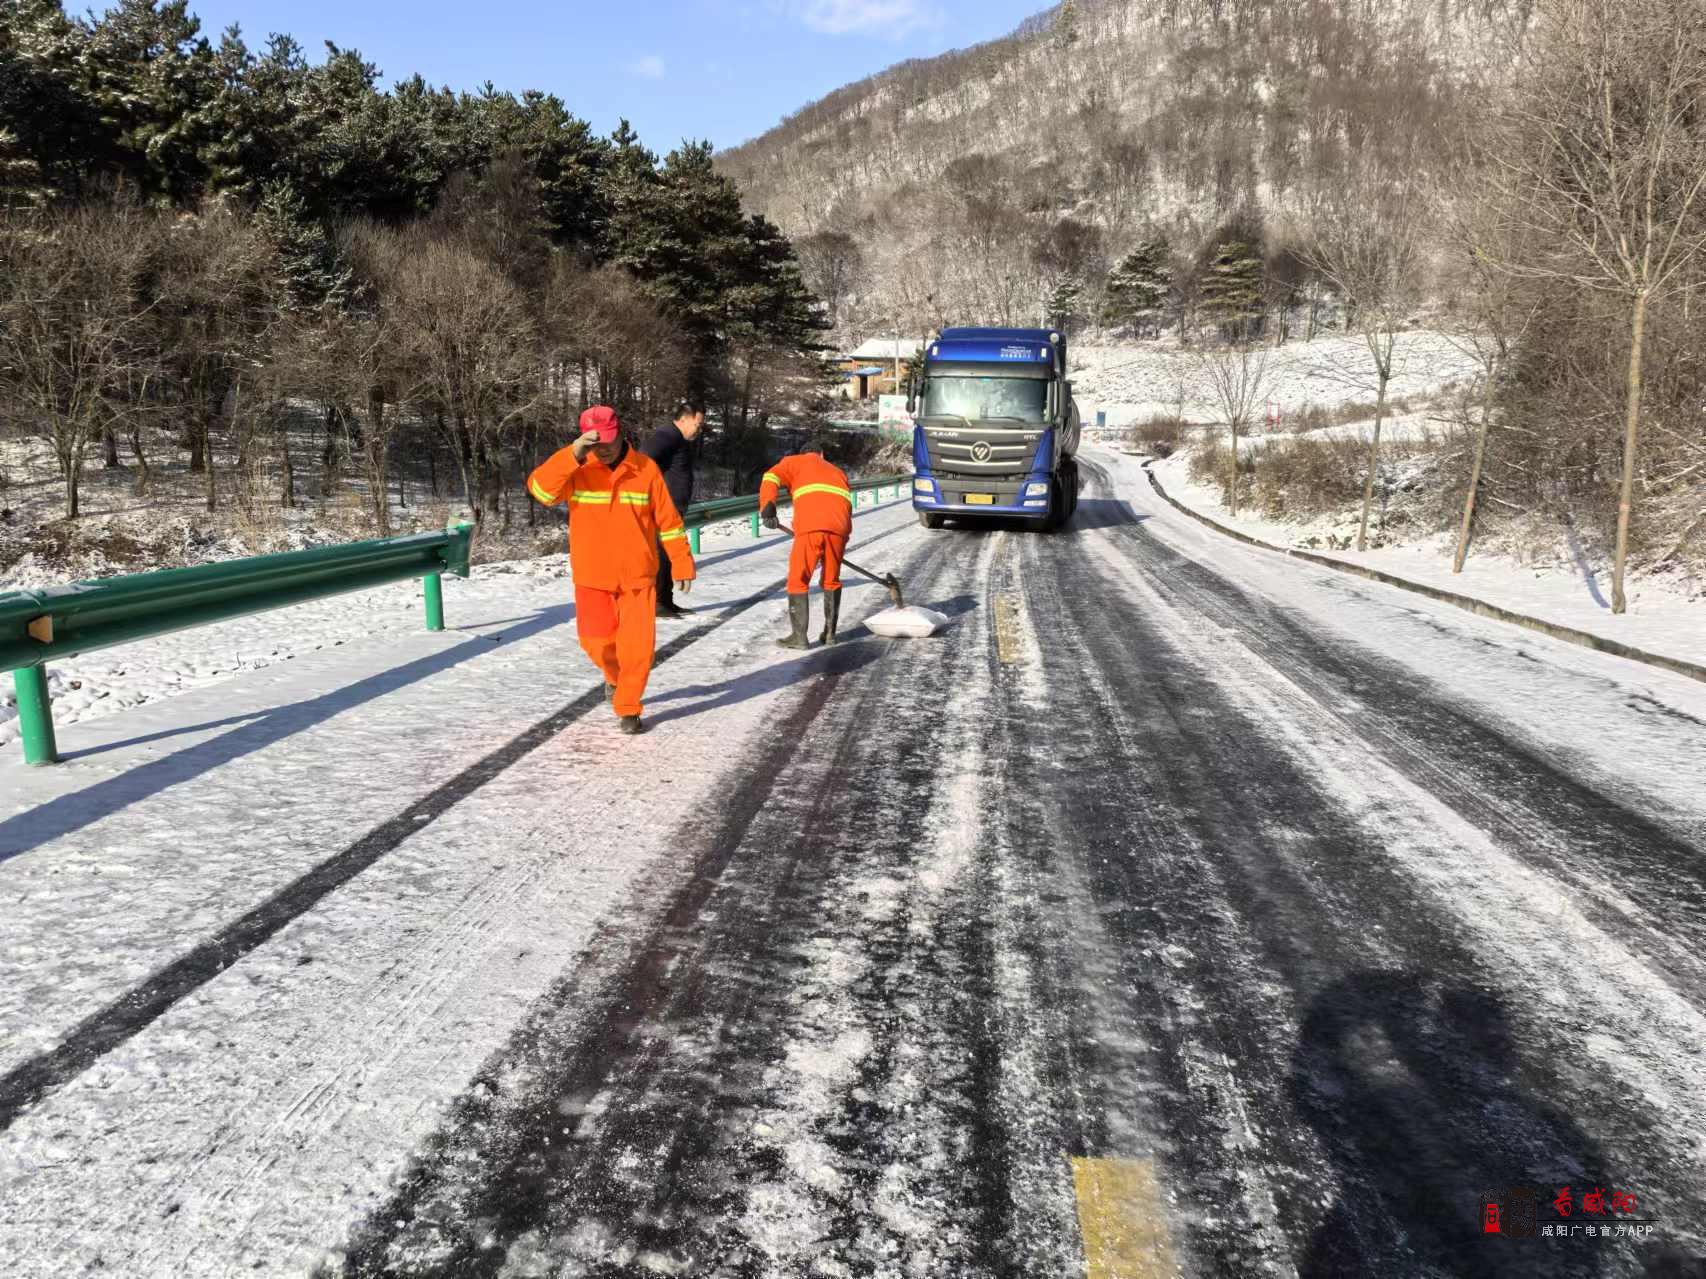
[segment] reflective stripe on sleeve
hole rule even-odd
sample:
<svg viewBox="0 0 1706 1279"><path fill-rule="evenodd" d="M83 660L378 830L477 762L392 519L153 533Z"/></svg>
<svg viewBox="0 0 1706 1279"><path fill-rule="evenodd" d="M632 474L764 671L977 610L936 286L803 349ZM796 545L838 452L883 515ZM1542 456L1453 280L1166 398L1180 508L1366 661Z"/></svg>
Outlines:
<svg viewBox="0 0 1706 1279"><path fill-rule="evenodd" d="M537 481L529 478L529 489L535 499L544 504L549 505L554 504L556 500L552 495L541 487Z"/></svg>
<svg viewBox="0 0 1706 1279"><path fill-rule="evenodd" d="M762 478L762 482L781 485L783 481L773 472L765 472Z"/></svg>
<svg viewBox="0 0 1706 1279"><path fill-rule="evenodd" d="M687 537L687 531L684 527L671 530L664 531L659 534L659 541L665 543L682 539Z"/></svg>

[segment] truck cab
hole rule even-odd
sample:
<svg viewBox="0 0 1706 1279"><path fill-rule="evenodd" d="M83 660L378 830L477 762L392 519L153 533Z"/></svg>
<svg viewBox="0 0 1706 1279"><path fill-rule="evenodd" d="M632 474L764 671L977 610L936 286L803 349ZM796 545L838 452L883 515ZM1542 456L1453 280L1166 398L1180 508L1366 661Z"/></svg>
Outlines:
<svg viewBox="0 0 1706 1279"><path fill-rule="evenodd" d="M1078 475L1075 459L1080 427L1068 376L1064 335L1049 329L947 328L926 344L922 365L908 394L915 422L913 504L921 525L938 529L948 517L1015 516L1035 528L1055 530L1069 520L1077 505Z"/></svg>

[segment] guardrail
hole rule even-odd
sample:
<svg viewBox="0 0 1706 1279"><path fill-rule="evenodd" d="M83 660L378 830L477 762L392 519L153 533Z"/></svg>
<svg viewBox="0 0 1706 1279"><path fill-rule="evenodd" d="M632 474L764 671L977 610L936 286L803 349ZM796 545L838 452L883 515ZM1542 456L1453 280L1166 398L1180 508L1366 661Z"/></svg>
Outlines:
<svg viewBox="0 0 1706 1279"><path fill-rule="evenodd" d="M117 577L44 590L0 592L0 671L13 671L26 762L37 766L58 762L45 668L51 660L253 613L411 578L423 579L427 630L444 629L441 574L468 576L473 525L464 523L441 532L409 535Z"/></svg>
<svg viewBox="0 0 1706 1279"><path fill-rule="evenodd" d="M744 515L749 516L749 525L753 538L760 535L758 497L754 494L692 504L682 517L689 530L690 548L695 555L700 554L700 532L703 525ZM854 507L858 508L862 496L870 493L873 504L882 500L882 491L892 487L897 498L904 495L913 478L911 473L878 477L855 482L851 486L854 493Z"/></svg>
<svg viewBox="0 0 1706 1279"><path fill-rule="evenodd" d="M427 630L444 630L441 574L468 576L473 525L464 523L440 533L416 534L125 576L36 591L0 592L0 672L13 671L25 759L31 765L48 765L58 761L46 672L48 661L197 626L410 578L423 579ZM754 494L693 504L685 514L693 553L700 553L700 529L707 523L747 514L753 537L760 536L758 497ZM906 473L854 482L854 507L868 494L874 505L891 486L899 498L913 478Z"/></svg>
<svg viewBox="0 0 1706 1279"><path fill-rule="evenodd" d="M910 444L913 437L913 428L909 426L901 427L885 426L878 422L866 419L827 419L827 425L835 429L870 434L875 434L898 443Z"/></svg>

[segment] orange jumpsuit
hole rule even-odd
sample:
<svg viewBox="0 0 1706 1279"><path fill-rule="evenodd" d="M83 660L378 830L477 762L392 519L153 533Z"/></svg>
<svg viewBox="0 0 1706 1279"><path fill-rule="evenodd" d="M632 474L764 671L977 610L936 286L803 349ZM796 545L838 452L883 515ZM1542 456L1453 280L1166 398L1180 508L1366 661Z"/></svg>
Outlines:
<svg viewBox="0 0 1706 1279"><path fill-rule="evenodd" d="M655 462L629 447L613 469L589 454L585 461L576 461L571 447L562 448L536 468L527 480L531 495L546 506L568 502L571 569L575 590L577 631L584 649L614 687L613 709L618 716L639 715L654 656L656 625L656 584L659 544L667 553L677 581L692 581L696 575L685 528Z"/></svg>
<svg viewBox="0 0 1706 1279"><path fill-rule="evenodd" d="M822 587L826 592L842 588L839 573L845 547L851 532L853 496L847 475L818 454L788 455L764 473L759 495L760 510L777 499L779 488L787 488L792 496L794 541L790 561L787 593L807 594L815 568L822 562Z"/></svg>

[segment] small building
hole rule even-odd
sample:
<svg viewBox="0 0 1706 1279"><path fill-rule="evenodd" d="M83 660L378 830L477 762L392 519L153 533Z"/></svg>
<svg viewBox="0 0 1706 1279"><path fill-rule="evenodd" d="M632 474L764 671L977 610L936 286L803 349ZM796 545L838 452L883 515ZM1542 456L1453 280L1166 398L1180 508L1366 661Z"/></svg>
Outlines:
<svg viewBox="0 0 1706 1279"><path fill-rule="evenodd" d="M877 338L868 340L855 349L840 356L836 363L844 378L842 394L851 400L865 400L881 394L904 393L905 362L918 354L924 346L924 339L892 338Z"/></svg>

